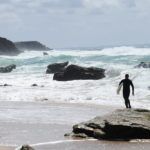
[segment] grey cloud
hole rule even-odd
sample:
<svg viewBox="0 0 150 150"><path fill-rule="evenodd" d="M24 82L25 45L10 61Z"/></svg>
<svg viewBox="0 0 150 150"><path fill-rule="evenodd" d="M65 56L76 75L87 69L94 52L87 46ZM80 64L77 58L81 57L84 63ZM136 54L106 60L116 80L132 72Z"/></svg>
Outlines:
<svg viewBox="0 0 150 150"><path fill-rule="evenodd" d="M136 9L141 11L143 9L146 7L147 7L148 2L147 1L149 0L142 0L143 4L142 5L143 8L142 8L139 6L140 0L33 0L35 1L29 0L1 0L0 3L1 5L5 5L6 12L10 7L15 9L16 12L29 13L35 13L39 12L39 13L43 12L54 13L60 12L61 13L71 12L79 14L80 13L85 13L83 14L90 13L91 11L91 15L94 12L102 14L103 13L107 12L120 11L120 9L126 9L127 11L131 9Z"/></svg>
<svg viewBox="0 0 150 150"><path fill-rule="evenodd" d="M52 8L78 8L84 6L82 4L82 0L64 0L66 1L62 0L50 1L47 0L40 3L44 6L48 6Z"/></svg>
<svg viewBox="0 0 150 150"><path fill-rule="evenodd" d="M135 39L136 40L139 35L139 39L143 40L146 35L149 39L149 30L144 30L149 28L150 20L137 16L143 12L149 14L150 12L150 0L0 0L0 24L1 32L11 37L15 40L23 40L36 39L43 40L47 41L48 44L52 43L56 46L78 45L87 45L85 44L94 45L101 43L112 43L120 41L126 41ZM142 30L146 31L144 32Z"/></svg>
<svg viewBox="0 0 150 150"><path fill-rule="evenodd" d="M136 3L135 0L122 0L123 4L127 7L131 8L136 7Z"/></svg>

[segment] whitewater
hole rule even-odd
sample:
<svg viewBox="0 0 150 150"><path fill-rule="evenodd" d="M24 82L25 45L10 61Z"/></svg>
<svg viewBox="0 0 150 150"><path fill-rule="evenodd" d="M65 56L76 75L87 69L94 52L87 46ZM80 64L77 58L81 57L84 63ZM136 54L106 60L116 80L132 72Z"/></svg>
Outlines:
<svg viewBox="0 0 150 150"><path fill-rule="evenodd" d="M17 56L0 56L0 66L6 66L12 64L16 64L17 68L10 73L0 73L0 85L8 84L12 86L0 86L0 100L2 101L45 102L68 103L84 103L101 105L124 106L124 101L122 97L122 94L118 95L116 94L116 90L121 79L123 79L125 74L128 73L133 82L135 86L135 96L130 96L132 106L146 108L150 109L150 68L135 68L141 61L148 62L150 61L150 48L138 48L132 47L122 46L120 47L115 47L111 48L83 50L84 49L57 49L46 52L50 55L46 56L43 56L43 51L25 51ZM74 64L87 67L98 67L106 69L106 77L102 79L98 80L85 80L63 81L53 81L53 74L45 74L48 64L55 63L64 62L69 60L69 64ZM36 87L30 86L33 84L39 85Z"/></svg>

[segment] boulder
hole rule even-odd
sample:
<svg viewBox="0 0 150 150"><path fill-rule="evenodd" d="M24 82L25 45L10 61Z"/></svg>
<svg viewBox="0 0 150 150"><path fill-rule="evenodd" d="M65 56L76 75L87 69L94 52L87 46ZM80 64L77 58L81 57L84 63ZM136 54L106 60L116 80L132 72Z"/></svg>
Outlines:
<svg viewBox="0 0 150 150"><path fill-rule="evenodd" d="M63 72L55 73L53 79L56 80L61 81L76 80L88 80L95 79L93 80L104 78L105 76L104 71L105 73L105 70L101 68L91 67L88 68L75 65L69 65L69 66L65 68Z"/></svg>
<svg viewBox="0 0 150 150"><path fill-rule="evenodd" d="M23 145L19 150L34 150L34 148L30 147L32 146L27 145Z"/></svg>
<svg viewBox="0 0 150 150"><path fill-rule="evenodd" d="M30 86L34 87L39 86L35 83Z"/></svg>
<svg viewBox="0 0 150 150"><path fill-rule="evenodd" d="M6 73L10 72L14 69L16 69L16 65L13 64L5 67L0 67L0 73Z"/></svg>
<svg viewBox="0 0 150 150"><path fill-rule="evenodd" d="M139 62L141 63L134 67L139 68L150 68L150 62Z"/></svg>
<svg viewBox="0 0 150 150"><path fill-rule="evenodd" d="M99 139L112 140L122 140L141 139L150 139L150 110L140 109L124 109L122 110L117 110L109 115L108 115L101 117L97 117L89 121L77 124L73 126L73 130L71 134L70 135L74 137L91 138Z"/></svg>
<svg viewBox="0 0 150 150"><path fill-rule="evenodd" d="M0 37L0 55L17 55L21 52L16 48L15 44L11 41L5 38Z"/></svg>
<svg viewBox="0 0 150 150"><path fill-rule="evenodd" d="M67 66L69 62L68 61L66 62L60 63L56 63L48 65L47 68L46 73L48 74L60 72L63 72L66 66Z"/></svg>
<svg viewBox="0 0 150 150"><path fill-rule="evenodd" d="M1 86L5 86L3 87L9 86L13 86L11 85L6 83L2 85L0 85Z"/></svg>
<svg viewBox="0 0 150 150"><path fill-rule="evenodd" d="M15 42L15 46L19 49L24 50L33 50L42 51L45 50L43 51L51 50L53 50L49 48L37 41L23 41L21 42Z"/></svg>
<svg viewBox="0 0 150 150"><path fill-rule="evenodd" d="M47 52L43 52L44 57L45 56L49 54Z"/></svg>

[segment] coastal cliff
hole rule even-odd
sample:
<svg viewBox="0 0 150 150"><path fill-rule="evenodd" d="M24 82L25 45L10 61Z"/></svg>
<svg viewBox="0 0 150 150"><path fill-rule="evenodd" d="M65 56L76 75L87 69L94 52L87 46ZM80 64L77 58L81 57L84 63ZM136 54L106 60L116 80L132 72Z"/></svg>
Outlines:
<svg viewBox="0 0 150 150"><path fill-rule="evenodd" d="M15 45L18 49L23 50L36 50L38 51L43 50L41 51L45 50L43 51L53 50L49 48L37 41L24 41L22 42L15 42Z"/></svg>
<svg viewBox="0 0 150 150"><path fill-rule="evenodd" d="M16 55L20 53L19 49L17 48L13 42L5 38L1 37L0 38L0 55Z"/></svg>

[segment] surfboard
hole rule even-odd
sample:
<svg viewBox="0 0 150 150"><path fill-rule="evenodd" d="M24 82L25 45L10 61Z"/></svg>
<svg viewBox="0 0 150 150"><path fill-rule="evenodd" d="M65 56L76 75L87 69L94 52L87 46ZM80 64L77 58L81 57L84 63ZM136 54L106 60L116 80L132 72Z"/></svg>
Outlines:
<svg viewBox="0 0 150 150"><path fill-rule="evenodd" d="M123 85L123 83L122 83L118 86L117 90L117 94L119 94Z"/></svg>

